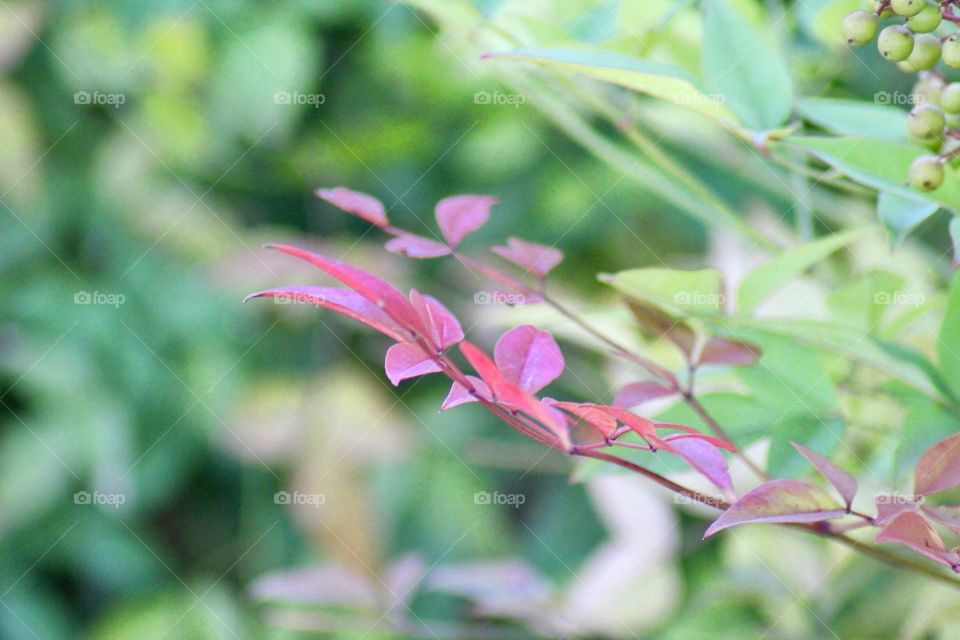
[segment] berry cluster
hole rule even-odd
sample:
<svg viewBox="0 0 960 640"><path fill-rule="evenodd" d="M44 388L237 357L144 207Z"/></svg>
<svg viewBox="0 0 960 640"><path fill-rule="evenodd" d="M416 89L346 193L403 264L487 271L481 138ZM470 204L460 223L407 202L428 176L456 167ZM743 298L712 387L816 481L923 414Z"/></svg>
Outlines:
<svg viewBox="0 0 960 640"><path fill-rule="evenodd" d="M960 127L960 82L947 83L943 75L934 68L941 59L948 68L960 68L960 33L940 36L935 33L944 22L960 23L960 15L954 13L960 0L871 0L871 10L857 10L846 16L842 24L844 37L851 46L864 45L876 37L879 52L885 59L896 62L903 71L921 74L913 93L917 105L908 117L908 129L913 140L938 154L921 156L914 161L909 169L908 184L918 190L933 191L941 186L945 175L944 166L960 154L960 145L945 151L944 140L960 140L960 132L953 127ZM904 22L887 26L878 32L880 19L889 17L905 18Z"/></svg>

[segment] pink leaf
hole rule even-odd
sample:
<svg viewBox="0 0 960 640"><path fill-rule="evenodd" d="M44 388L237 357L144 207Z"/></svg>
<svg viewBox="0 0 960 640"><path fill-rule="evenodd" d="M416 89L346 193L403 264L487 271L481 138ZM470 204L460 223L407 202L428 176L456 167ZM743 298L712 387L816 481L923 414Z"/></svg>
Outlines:
<svg viewBox="0 0 960 640"><path fill-rule="evenodd" d="M490 249L502 258L521 268L533 273L541 278L545 278L551 270L563 260L563 253L555 248L525 241L511 236L507 241L507 246L495 246Z"/></svg>
<svg viewBox="0 0 960 640"><path fill-rule="evenodd" d="M617 393L612 403L614 406L626 408L638 405L651 400L674 395L677 391L652 381L641 381L628 384L621 388Z"/></svg>
<svg viewBox="0 0 960 640"><path fill-rule="evenodd" d="M922 516L913 512L905 512L900 515L875 537L878 542L892 542L906 545L918 553L951 567L956 572L960 572L960 559L956 552L947 550L940 536Z"/></svg>
<svg viewBox="0 0 960 640"><path fill-rule="evenodd" d="M925 505L920 508L922 513L931 519L950 529L955 532L960 533L960 505Z"/></svg>
<svg viewBox="0 0 960 640"><path fill-rule="evenodd" d="M498 202L497 198L489 196L467 195L460 195L446 198L442 200L436 205L435 214L442 233L450 247L455 249L466 236L483 226L489 218L491 207Z"/></svg>
<svg viewBox="0 0 960 640"><path fill-rule="evenodd" d="M664 439L669 443L671 450L685 460L725 493L732 493L733 487L730 479L726 461L718 448L704 439L685 436L668 436Z"/></svg>
<svg viewBox="0 0 960 640"><path fill-rule="evenodd" d="M703 434L690 427L684 427L685 433L666 436L664 440L698 439L709 443L718 448L736 453L736 449L730 442L714 436ZM655 428L678 428L682 426L668 423L664 423L654 422Z"/></svg>
<svg viewBox="0 0 960 640"><path fill-rule="evenodd" d="M440 367L418 344L403 342L392 346L386 353L385 368L387 375L393 385L397 386L403 380L441 371Z"/></svg>
<svg viewBox="0 0 960 640"><path fill-rule="evenodd" d="M960 433L939 442L925 452L915 467L914 491L919 497L960 486Z"/></svg>
<svg viewBox="0 0 960 640"><path fill-rule="evenodd" d="M442 351L459 342L465 337L458 319L441 303L433 297L426 295L422 295L414 289L410 293L410 301L419 314L424 325L429 331L428 337L434 346Z"/></svg>
<svg viewBox="0 0 960 640"><path fill-rule="evenodd" d="M796 523L817 522L844 516L846 512L826 491L815 485L796 480L779 479L763 483L739 498L708 528L704 536L709 537L726 528L747 523Z"/></svg>
<svg viewBox="0 0 960 640"><path fill-rule="evenodd" d="M618 423L616 419L590 403L580 403L552 401L552 405L561 409L578 418L598 431L605 438L611 438L616 433Z"/></svg>
<svg viewBox="0 0 960 640"><path fill-rule="evenodd" d="M405 341L408 336L402 327L382 309L353 290L330 287L304 286L292 286L269 290L248 295L244 301L260 297L274 298L286 301L311 304L330 309L363 323L398 341Z"/></svg>
<svg viewBox="0 0 960 640"><path fill-rule="evenodd" d="M384 227L389 224L383 203L375 197L342 187L330 189L316 189L315 194L320 198L341 209L357 216L379 227Z"/></svg>
<svg viewBox="0 0 960 640"><path fill-rule="evenodd" d="M853 499L857 492L857 482L854 477L819 454L795 442L791 442L792 446L805 458L837 489L844 501L848 511L851 507Z"/></svg>
<svg viewBox="0 0 960 640"><path fill-rule="evenodd" d="M722 338L710 338L703 347L699 359L699 364L715 364L741 366L754 364L759 358L761 353L759 348L744 342Z"/></svg>
<svg viewBox="0 0 960 640"><path fill-rule="evenodd" d="M268 247L299 258L311 263L341 282L381 308L391 317L408 331L423 334L424 328L416 311L404 295L386 282L369 273L345 263L308 251L284 245L266 245Z"/></svg>
<svg viewBox="0 0 960 640"><path fill-rule="evenodd" d="M876 495L875 502L877 513L874 523L881 525L891 521L905 511L916 511L919 505L914 496L906 496L899 494L892 494L890 495Z"/></svg>
<svg viewBox="0 0 960 640"><path fill-rule="evenodd" d="M497 367L505 378L527 392L535 393L560 376L564 368L564 358L556 342L550 333L529 325L521 325L503 334L495 344L494 357Z"/></svg>
<svg viewBox="0 0 960 640"><path fill-rule="evenodd" d="M416 258L427 259L445 256L451 254L451 249L443 244L419 235L403 232L385 243L386 250L409 258Z"/></svg>
<svg viewBox="0 0 960 640"><path fill-rule="evenodd" d="M454 382L448 395L441 406L441 411L445 411L454 407L464 404L478 401L476 396L478 396L488 401L492 399L491 393L488 385L479 378L471 375L466 375L467 380L472 384L476 395L472 393L465 387L458 382Z"/></svg>
<svg viewBox="0 0 960 640"><path fill-rule="evenodd" d="M584 403L584 405L593 408L614 418L636 433L654 448L667 448L668 446L666 442L656 434L656 427L653 422L624 409L618 407L614 407L603 405Z"/></svg>

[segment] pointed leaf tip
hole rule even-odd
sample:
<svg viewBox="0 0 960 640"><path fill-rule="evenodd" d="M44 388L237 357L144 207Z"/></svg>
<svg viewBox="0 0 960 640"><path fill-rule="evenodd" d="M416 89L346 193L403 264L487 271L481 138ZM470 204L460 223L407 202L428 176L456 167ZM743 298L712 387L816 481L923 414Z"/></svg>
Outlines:
<svg viewBox="0 0 960 640"><path fill-rule="evenodd" d="M379 199L364 193L350 190L344 187L338 187L330 189L319 188L315 190L315 195L327 202L370 223L383 228L389 224L383 203Z"/></svg>
<svg viewBox="0 0 960 640"><path fill-rule="evenodd" d="M491 207L498 202L497 198L492 196L472 195L459 195L446 198L437 203L435 210L435 215L442 234L451 247L455 248L462 242L465 237L482 227L488 221Z"/></svg>
<svg viewBox="0 0 960 640"><path fill-rule="evenodd" d="M801 523L816 522L843 517L847 511L821 488L803 481L778 479L763 483L742 496L729 507L705 532L704 538L709 537L724 529L738 525L752 523Z"/></svg>
<svg viewBox="0 0 960 640"><path fill-rule="evenodd" d="M565 364L563 354L552 335L531 325L521 325L503 334L497 341L494 351L494 360L505 378L529 393L536 393L562 374Z"/></svg>
<svg viewBox="0 0 960 640"><path fill-rule="evenodd" d="M851 475L819 454L791 440L790 444L825 478L833 485L840 494L844 501L848 510L850 509L858 487L856 479Z"/></svg>
<svg viewBox="0 0 960 640"><path fill-rule="evenodd" d="M914 491L919 497L960 486L960 434L956 434L941 441L929 448L923 455L915 467Z"/></svg>

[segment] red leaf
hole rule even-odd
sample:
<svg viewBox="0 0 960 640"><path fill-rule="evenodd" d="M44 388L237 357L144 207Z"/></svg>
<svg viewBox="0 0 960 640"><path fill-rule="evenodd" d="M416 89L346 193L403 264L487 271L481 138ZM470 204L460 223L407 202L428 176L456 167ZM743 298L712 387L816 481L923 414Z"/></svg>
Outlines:
<svg viewBox="0 0 960 640"><path fill-rule="evenodd" d="M386 282L369 273L345 263L308 251L284 245L267 245L267 247L302 259L316 266L358 293L381 308L391 317L407 330L420 334L424 334L424 328L416 311L403 294Z"/></svg>
<svg viewBox="0 0 960 640"><path fill-rule="evenodd" d="M844 516L846 512L828 493L819 487L802 481L781 479L765 482L737 499L708 529L703 537L709 537L726 528L747 523L802 523L823 521Z"/></svg>
<svg viewBox="0 0 960 640"><path fill-rule="evenodd" d="M854 477L819 454L795 442L791 442L792 446L818 470L839 492L849 510L852 504L853 499L857 492L857 482Z"/></svg>
<svg viewBox="0 0 960 640"><path fill-rule="evenodd" d="M489 196L467 195L460 195L446 198L442 200L436 205L435 214L442 233L451 248L456 248L466 236L483 226L489 218L491 207L498 202L497 198Z"/></svg>
<svg viewBox="0 0 960 640"><path fill-rule="evenodd" d="M926 451L915 467L915 474L914 491L919 497L960 486L960 433L941 441Z"/></svg>
<svg viewBox="0 0 960 640"><path fill-rule="evenodd" d="M476 396L465 387L458 382L454 382L448 395L441 406L441 411L445 411L451 408L464 404L478 401ZM477 396L489 401L493 399L488 385L481 379L471 375L466 375L467 381L468 379L472 385Z"/></svg>
<svg viewBox="0 0 960 640"><path fill-rule="evenodd" d="M385 243L385 250L410 258L416 258L427 259L445 256L451 254L451 249L443 244L419 235L403 232Z"/></svg>
<svg viewBox="0 0 960 640"><path fill-rule="evenodd" d="M664 439L670 444L670 450L680 456L712 482L725 493L732 493L733 489L726 461L718 448L703 438L697 438L686 435L668 436Z"/></svg>
<svg viewBox="0 0 960 640"><path fill-rule="evenodd" d="M641 437L654 448L668 448L667 443L656 434L656 428L653 422L647 419L621 408L595 404L584 403L584 406L588 406L606 414L618 420Z"/></svg>
<svg viewBox="0 0 960 640"><path fill-rule="evenodd" d="M495 246L490 249L502 258L521 268L533 273L541 278L545 278L551 270L563 260L563 253L555 248L525 241L511 236L507 241L507 246Z"/></svg>
<svg viewBox="0 0 960 640"><path fill-rule="evenodd" d="M699 364L717 364L737 366L753 365L759 358L761 353L759 348L744 342L722 338L710 338L703 347L699 359Z"/></svg>
<svg viewBox="0 0 960 640"><path fill-rule="evenodd" d="M616 432L618 423L616 419L590 403L580 403L552 401L553 406L557 407L580 419L597 430L605 438L611 438Z"/></svg>
<svg viewBox="0 0 960 640"><path fill-rule="evenodd" d="M330 189L316 189L315 195L335 206L359 217L370 223L382 228L389 224L383 203L375 197L342 187Z"/></svg>
<svg viewBox="0 0 960 640"><path fill-rule="evenodd" d="M652 381L641 381L628 384L621 388L617 393L613 401L613 406L626 408L638 405L651 400L674 395L677 391Z"/></svg>
<svg viewBox="0 0 960 640"><path fill-rule="evenodd" d="M418 345L413 343L403 342L394 345L387 351L385 361L385 369L388 377L393 385L397 386L403 380L441 371L440 365Z"/></svg>
<svg viewBox="0 0 960 640"><path fill-rule="evenodd" d="M496 343L494 351L495 362L505 379L515 384L527 392L536 393L563 373L564 365L564 358L556 342L550 333L529 325L521 325L503 334Z"/></svg>
<svg viewBox="0 0 960 640"><path fill-rule="evenodd" d="M736 453L736 449L732 444L727 441L717 437L701 433L690 427L684 427L686 433L669 435L663 439L667 440L694 439L702 440L709 443L718 448ZM680 428L682 425L654 422L656 428Z"/></svg>
<svg viewBox="0 0 960 640"><path fill-rule="evenodd" d="M435 347L442 351L463 340L464 334L457 318L441 303L433 297L426 295L422 295L414 289L410 293L410 302L417 311L424 325L429 331L428 338Z"/></svg>
<svg viewBox="0 0 960 640"><path fill-rule="evenodd" d="M311 304L330 309L363 323L398 341L405 341L409 336L399 324L379 307L353 290L330 287L304 286L292 286L273 289L248 295L244 301L260 297L286 299L290 301Z"/></svg>
<svg viewBox="0 0 960 640"><path fill-rule="evenodd" d="M918 553L951 567L956 572L960 572L960 556L955 552L946 549L940 536L922 515L912 512L905 512L898 516L882 531L876 537L877 542L892 542L906 545Z"/></svg>

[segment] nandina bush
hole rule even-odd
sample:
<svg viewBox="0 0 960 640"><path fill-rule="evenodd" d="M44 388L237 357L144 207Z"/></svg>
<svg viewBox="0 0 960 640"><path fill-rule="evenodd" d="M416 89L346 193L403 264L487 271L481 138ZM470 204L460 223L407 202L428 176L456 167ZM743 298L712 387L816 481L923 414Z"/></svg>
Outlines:
<svg viewBox="0 0 960 640"><path fill-rule="evenodd" d="M711 334L677 308L705 305L719 311L719 283L703 272L632 272L628 277L640 283L627 298L640 324L671 342L682 353L686 371L676 373L625 347L572 312L547 292L549 273L563 258L559 250L515 237L489 250L521 272L513 275L461 251L461 242L486 223L497 198L473 195L452 196L437 203L435 214L440 233L435 240L394 227L377 198L341 187L316 192L321 198L392 235L385 249L413 259L454 258L530 304L547 304L643 370L648 378L623 386L611 406L585 399L556 399L538 394L564 372L564 355L551 333L527 324L508 330L496 341L492 355L466 339L459 321L439 300L413 289L407 296L379 277L338 260L291 246L275 245L271 248L309 262L346 287L286 286L252 294L248 299L264 297L309 304L333 310L375 329L396 342L385 353L385 373L394 386L420 376L438 374L449 378L452 387L440 406L445 411L467 403L478 402L505 424L525 436L570 456L597 459L645 476L680 496L718 509L721 513L704 532L706 538L732 526L754 523L789 525L840 541L873 556L935 576L925 568L849 538L846 532L861 527L878 527L877 542L898 543L960 573L960 547L948 548L936 527L960 533L960 504L925 505L925 499L960 487L960 434L942 440L925 451L915 466L912 493L876 495L874 514L853 508L859 485L854 476L811 449L793 441L789 443L828 482L834 493L807 480L774 478L778 469L764 470L738 447L699 399L693 383L698 370L707 367L750 367L763 355L759 345ZM613 453L623 449L639 450L651 455L676 455L709 480L720 495L707 494L679 484L643 464ZM647 417L629 408L674 395L700 416L713 435L682 424ZM728 473L727 455L739 455L761 482L746 492L737 492ZM672 304L654 295L641 295L644 286L664 284L658 294L672 291ZM768 289L770 275L761 270L759 274ZM742 287L756 286L748 279Z"/></svg>

